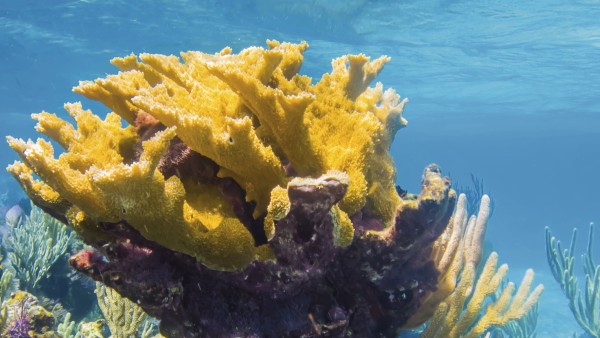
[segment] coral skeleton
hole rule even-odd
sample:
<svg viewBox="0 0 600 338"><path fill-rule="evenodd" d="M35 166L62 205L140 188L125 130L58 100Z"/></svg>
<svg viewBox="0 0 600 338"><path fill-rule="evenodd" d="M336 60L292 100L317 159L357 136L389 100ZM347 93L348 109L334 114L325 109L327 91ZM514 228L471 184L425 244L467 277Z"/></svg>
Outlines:
<svg viewBox="0 0 600 338"><path fill-rule="evenodd" d="M64 105L75 125L46 112L32 115L39 122L35 128L65 149L56 159L52 144L45 140L29 141L8 137L8 142L22 159L8 168L35 204L73 229L94 249L85 249L69 259L74 268L128 298L160 321L160 333L168 337L301 337L322 336L395 337L403 327L423 324L456 285L458 271L463 271L459 289L472 282L454 257L458 247L469 245L474 251L481 250L481 233L474 233L472 243L464 244L466 237L449 224L458 197L436 164L424 169L420 194L401 194L395 184L396 170L389 151L396 132L407 124L401 113L407 101L380 83L370 86L389 58L385 56L372 60L364 55L348 55L332 60L332 70L317 82L299 73L307 43L293 44L267 41L268 48L250 47L234 55L229 47L217 53L183 52L180 57L149 54L112 59L121 72L93 81L81 82L74 91L113 110L103 120L77 102Z"/></svg>

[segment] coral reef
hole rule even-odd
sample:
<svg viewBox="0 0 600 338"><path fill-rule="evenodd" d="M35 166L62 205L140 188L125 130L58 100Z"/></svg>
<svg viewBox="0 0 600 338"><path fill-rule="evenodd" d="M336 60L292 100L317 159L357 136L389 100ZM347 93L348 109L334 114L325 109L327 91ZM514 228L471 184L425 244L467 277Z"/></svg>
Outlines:
<svg viewBox="0 0 600 338"><path fill-rule="evenodd" d="M594 223L591 223L589 227L588 242L586 252L582 255L585 278L585 287L582 291L579 287L574 268L575 254L575 246L577 234L577 228L574 229L570 244L568 249L562 249L560 243L551 233L548 227L546 229L546 250L548 262L555 280L560 284L562 290L569 302L569 306L574 317L579 325L592 337L600 337L600 265L595 264L592 256L593 248Z"/></svg>
<svg viewBox="0 0 600 338"><path fill-rule="evenodd" d="M7 294L17 290L26 290L45 302L45 306L63 306L68 308L75 314L75 318L79 320L94 304L95 296L90 288L86 288L85 284L93 284L85 276L75 273L68 263L68 257L82 248L83 244L69 227L53 218L28 202L31 206L24 210L30 210L29 215L24 215L25 211L17 204L11 210L18 210L14 217L7 217L7 226L2 234L2 251L6 251L6 260L2 261L2 283L6 282L7 288L0 284L0 292L6 290ZM6 299L6 294L1 295Z"/></svg>
<svg viewBox="0 0 600 338"><path fill-rule="evenodd" d="M111 60L122 71L92 82L81 82L74 91L104 104L112 110L103 121L77 103L64 105L77 124L73 125L47 112L32 115L38 122L36 130L51 138L66 151L56 158L51 143L40 138L36 142L7 137L10 145L22 159L8 168L35 204L72 228L94 249L84 249L69 260L73 267L140 305L146 312L160 320L160 332L169 337L258 337L335 336L394 337L403 326L424 323L455 286L457 275L462 271L460 291L473 282L452 258L467 237L453 234L451 244L435 242L446 230L458 198L435 164L425 168L420 195L399 194L395 182L395 167L388 150L396 132L406 124L401 112L405 103L392 89L383 90L383 85L369 86L389 58L383 57L372 61L364 55L348 55L332 61L333 70L313 85L311 78L298 74L307 43L293 44L268 41L268 49L252 47L233 55L229 47L213 55L196 52L182 53L180 57L144 54ZM473 251L482 252L480 239L469 242Z"/></svg>
<svg viewBox="0 0 600 338"><path fill-rule="evenodd" d="M88 312L84 308L90 308L87 304L85 294L80 293L76 295L64 290L71 290L75 285L65 272L55 266L69 267L64 256L67 246L72 253L74 248L81 246L68 227L49 216L34 205L29 216L14 218L15 222L9 222L9 230L5 235L4 242L10 251L7 258L0 267L1 271L0 286L0 330L4 337L22 337L103 338L102 329L106 320L101 320L89 323L81 322L78 326L71 318L71 313L65 311L61 303L78 305L69 309L76 312ZM98 302L103 305L103 314L108 319L114 337L149 337L155 326L147 320L140 328L140 334L136 334L137 322L146 316L141 309L126 299L121 298L115 291L104 291L98 298ZM136 323L126 325L129 311L133 311ZM62 291L57 298L52 291L55 283ZM31 289L33 294L18 290L23 287ZM20 275L23 280L20 286L16 275ZM63 258L60 264L56 264L59 258ZM50 313L43 308L51 308ZM33 285L36 280L41 283ZM35 249L43 246L43 250ZM109 292L111 297L105 297Z"/></svg>

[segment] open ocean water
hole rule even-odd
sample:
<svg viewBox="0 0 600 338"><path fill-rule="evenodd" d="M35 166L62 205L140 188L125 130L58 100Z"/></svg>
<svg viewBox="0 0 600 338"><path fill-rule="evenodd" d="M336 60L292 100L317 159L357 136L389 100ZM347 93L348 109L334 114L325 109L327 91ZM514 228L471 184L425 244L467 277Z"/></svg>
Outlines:
<svg viewBox="0 0 600 338"><path fill-rule="evenodd" d="M236 52L250 45L264 45L266 39L310 43L301 72L317 79L330 69L330 59L349 53L363 53L375 58L384 54L392 57L377 80L410 100L404 114L410 124L398 132L392 149L398 172L398 185L417 193L423 168L434 161L459 184L469 184L471 173L484 180L485 188L495 200L495 211L488 227L487 238L502 260L510 265L510 278L519 282L525 269L531 266L546 289L540 302L538 337L566 337L575 332L581 333L547 267L544 245L544 227L548 225L563 244L569 241L572 227L580 227L578 253L585 247L588 223L600 221L600 0L485 1L415 0L409 1L357 0L341 1L313 0L202 1L96 0L68 1L0 0L0 136L36 137L29 114L44 110L66 116L62 103L82 100L85 107L105 115L106 109L69 91L81 80L90 80L117 71L107 62L113 57L142 52L172 54L191 49L213 53L228 45ZM14 199L20 190L7 173L0 173L0 193L7 190ZM17 156L6 146L0 146L0 166L11 163ZM600 259L599 244L595 247L596 260ZM575 269L582 273L579 260Z"/></svg>

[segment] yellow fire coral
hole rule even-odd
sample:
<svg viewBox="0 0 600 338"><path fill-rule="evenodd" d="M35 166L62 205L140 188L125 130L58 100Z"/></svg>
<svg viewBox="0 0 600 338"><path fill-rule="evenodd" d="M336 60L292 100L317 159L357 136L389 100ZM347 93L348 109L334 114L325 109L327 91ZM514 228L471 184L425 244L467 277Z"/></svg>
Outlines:
<svg viewBox="0 0 600 338"><path fill-rule="evenodd" d="M74 91L104 104L113 111L103 121L78 103L68 104L64 107L75 120L75 127L55 115L44 112L33 116L38 122L36 129L57 142L65 151L55 160L52 144L39 138L36 143L8 137L9 144L23 159L7 168L18 180L37 205L61 215L82 235L97 238L102 231L97 227L103 222L126 221L146 238L166 247L192 256L211 268L223 270L241 269L254 259L269 256L267 247L256 247L252 235L215 185L174 175L167 178L156 168L162 165L161 158L173 143L180 140L193 151L213 161L218 167L217 177L231 177L244 191L246 200L253 204L252 218L266 217L266 227L283 214L282 193L293 176L316 177L331 171L346 173L349 184L342 201L332 211L337 221L336 245L345 246L351 242L353 230L349 217L364 208L390 226L402 202L395 190L395 169L388 151L395 132L407 123L401 116L404 103L392 89L384 91L382 85L368 86L390 58L384 57L371 61L365 55L350 55L333 60L333 70L314 85L309 77L298 74L307 43L293 44L268 41L268 49L252 47L233 55L229 47L213 55L197 52L182 53L181 57L145 54L111 60L122 72L91 82L82 82ZM145 139L143 130L154 121L164 126L162 130ZM33 179L34 172L43 182Z"/></svg>

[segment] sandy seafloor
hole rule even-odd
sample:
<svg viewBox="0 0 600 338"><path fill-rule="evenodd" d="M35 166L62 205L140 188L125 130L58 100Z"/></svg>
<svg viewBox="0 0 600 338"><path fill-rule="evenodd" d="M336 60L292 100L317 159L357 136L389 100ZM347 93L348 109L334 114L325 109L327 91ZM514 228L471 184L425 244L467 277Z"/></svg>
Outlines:
<svg viewBox="0 0 600 338"><path fill-rule="evenodd" d="M113 57L142 52L175 54L182 50L200 50L213 53L228 45L236 51L251 45L263 45L266 38L293 42L308 41L310 46L301 72L317 79L328 70L330 59L348 53L364 53L373 57L385 54L393 57L378 79L410 100L404 113L410 124L398 133L391 151L398 166L398 184L414 192L418 191L421 172L428 163L436 162L457 181L468 184L470 172L481 178L497 203L486 237L500 255L500 261L510 264L512 280L519 281L527 267L536 269L536 281L546 284L541 300L537 337L566 337L581 331L573 320L565 300L547 268L544 246L544 227L548 225L563 243L569 240L572 227L586 229L589 222L600 222L600 0L488 1L413 0L409 1L354 0L348 1L311 0L306 2L269 0L243 1L134 1L58 0L49 2L0 0L0 128L0 136L36 137L29 114L44 110L66 116L61 104L83 99L69 91L80 80L90 80L116 71L108 62ZM7 146L0 146L0 167L17 158ZM0 192L18 189L10 177L0 172ZM84 106L102 115L107 112L97 104L83 100ZM578 243L577 258L587 240L582 230ZM596 244L594 254L600 258L600 246ZM576 271L581 272L580 260L576 261Z"/></svg>

